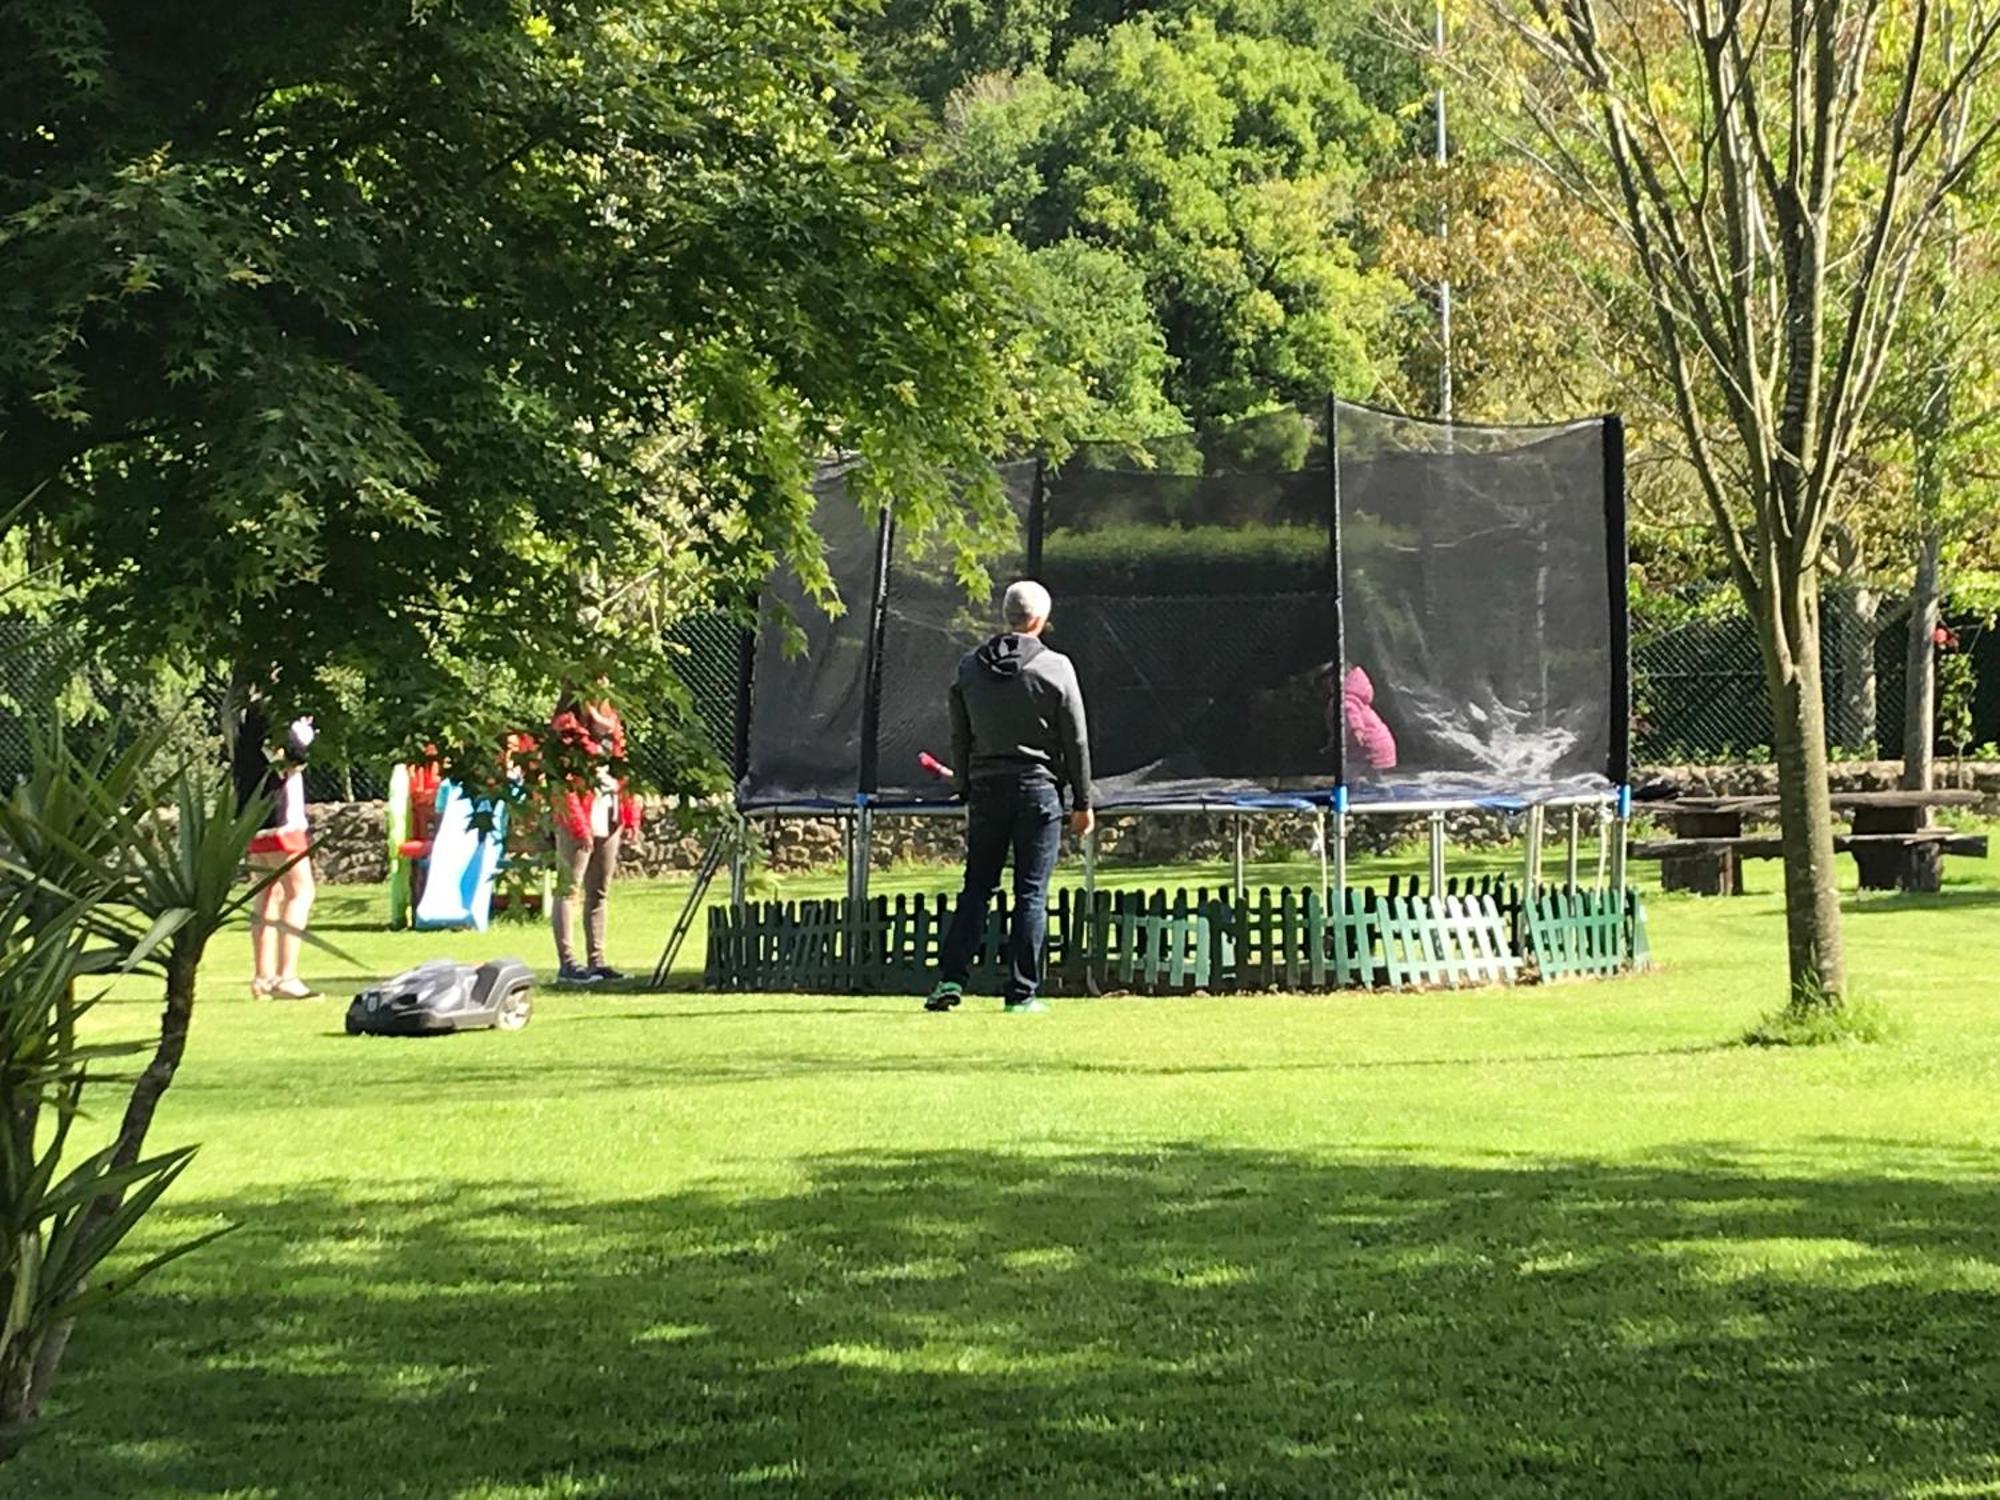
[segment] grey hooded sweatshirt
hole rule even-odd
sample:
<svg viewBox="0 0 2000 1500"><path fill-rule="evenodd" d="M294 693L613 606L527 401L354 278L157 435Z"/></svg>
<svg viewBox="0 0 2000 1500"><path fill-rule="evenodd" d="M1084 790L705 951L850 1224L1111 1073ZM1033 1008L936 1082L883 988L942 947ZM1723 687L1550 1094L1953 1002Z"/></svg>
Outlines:
<svg viewBox="0 0 2000 1500"><path fill-rule="evenodd" d="M1074 668L1069 658L1028 636L1001 633L962 658L950 692L954 785L962 796L977 782L1031 776L1039 772L1069 791L1071 808L1081 810L1092 806L1092 783L1086 715Z"/></svg>

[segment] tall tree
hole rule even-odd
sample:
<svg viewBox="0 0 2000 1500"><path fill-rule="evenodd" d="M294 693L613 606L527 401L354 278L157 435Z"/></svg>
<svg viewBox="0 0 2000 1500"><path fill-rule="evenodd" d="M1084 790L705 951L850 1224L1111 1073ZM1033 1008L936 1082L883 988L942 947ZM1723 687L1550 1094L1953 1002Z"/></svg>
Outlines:
<svg viewBox="0 0 2000 1500"><path fill-rule="evenodd" d="M1223 30L1207 19L1162 20L1148 14L1071 45L1056 71L976 80L954 97L950 108L949 177L988 203L992 220L1035 250L1074 238L1118 254L1141 272L1174 364L1167 389L1196 422L1228 417L1335 389L1358 396L1376 387L1392 314L1406 296L1394 279L1369 265L1354 242L1357 192L1372 162L1394 149L1395 128L1328 54L1282 38Z"/></svg>
<svg viewBox="0 0 2000 1500"><path fill-rule="evenodd" d="M1538 129L1533 148L1560 178L1624 229L1653 305L1656 342L1692 462L1736 584L1756 621L1771 703L1782 812L1792 1012L1841 1007L1846 991L1827 774L1826 718L1820 656L1820 565L1919 264L1938 234L1944 205L2000 129L2000 118L1982 121L1960 142L1945 128L1957 103L1994 71L2000 12L1966 19L1915 0L1493 0L1513 51L1508 94Z"/></svg>
<svg viewBox="0 0 2000 1500"><path fill-rule="evenodd" d="M1979 193L1956 194L1947 204L1947 230L1919 273L1910 333L1888 387L1886 405L1910 468L1907 506L1896 529L1898 559L1909 580L1905 656L1903 784L1917 789L1932 785L1938 725L1937 634L1955 566L1993 553L2000 524L2000 377L2000 198L1986 173ZM1954 136L1966 134L1973 112L1968 98L1949 127Z"/></svg>
<svg viewBox="0 0 2000 1500"><path fill-rule="evenodd" d="M259 676L282 663L281 692L326 706L333 682L364 683L379 722L418 742L443 730L485 736L565 674L608 670L636 699L672 690L656 625L709 582L751 578L785 556L821 585L807 484L814 459L834 447L861 451L874 496L968 544L977 528L951 481L1010 441L1062 423L1024 367L1012 264L925 181L825 9L777 0L439 0L266 6L246 0L192 0L171 15L139 0L8 0L0 6L0 507L65 574L87 627L133 657L195 658Z"/></svg>

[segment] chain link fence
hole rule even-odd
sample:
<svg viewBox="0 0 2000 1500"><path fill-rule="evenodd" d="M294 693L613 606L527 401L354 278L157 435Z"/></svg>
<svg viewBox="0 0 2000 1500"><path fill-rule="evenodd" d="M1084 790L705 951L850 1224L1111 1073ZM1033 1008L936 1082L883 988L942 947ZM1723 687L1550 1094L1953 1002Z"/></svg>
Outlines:
<svg viewBox="0 0 2000 1500"><path fill-rule="evenodd" d="M700 613L685 618L668 632L669 645L675 650L677 670L690 695L692 705L712 751L725 766L734 762L742 700L741 688L747 662L748 639L742 625L723 613ZM645 750L637 745L632 749L636 766L648 769Z"/></svg>
<svg viewBox="0 0 2000 1500"><path fill-rule="evenodd" d="M29 772L35 733L59 726L76 736L110 735L125 743L142 732L165 728L168 754L220 756L220 684L159 674L142 680L89 661L66 632L48 622L17 616L0 616L0 785L10 785Z"/></svg>
<svg viewBox="0 0 2000 1500"><path fill-rule="evenodd" d="M1634 757L1639 764L1714 763L1769 760L1773 733L1761 653L1753 624L1745 613L1734 611L1700 617L1654 635L1636 630L1633 649ZM1853 596L1835 592L1827 595L1822 615L1820 644L1830 747L1855 759L1901 754L1905 669L1904 616L1860 608Z"/></svg>

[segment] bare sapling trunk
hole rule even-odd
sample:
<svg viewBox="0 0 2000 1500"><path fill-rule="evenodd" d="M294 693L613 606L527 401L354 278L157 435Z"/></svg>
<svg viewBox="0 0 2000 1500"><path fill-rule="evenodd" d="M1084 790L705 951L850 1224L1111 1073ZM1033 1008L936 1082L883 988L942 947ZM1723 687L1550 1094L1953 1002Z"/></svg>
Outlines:
<svg viewBox="0 0 2000 1500"><path fill-rule="evenodd" d="M1873 589L1859 585L1841 593L1842 621L1837 637L1840 692L1839 715L1834 741L1869 761L1875 757L1879 728L1879 695L1876 652L1881 595Z"/></svg>
<svg viewBox="0 0 2000 1500"><path fill-rule="evenodd" d="M1774 728L1785 889L1790 1008L1797 1013L1844 1003L1846 983L1836 866L1834 820L1828 792L1828 755L1819 627L1819 586L1816 572L1808 567L1770 602L1760 623Z"/></svg>
<svg viewBox="0 0 2000 1500"><path fill-rule="evenodd" d="M1920 541L1910 601L1910 613L1907 631L1902 786L1913 789L1928 789L1935 783L1936 693L1935 634L1942 615L1941 544L1935 528L1929 528Z"/></svg>

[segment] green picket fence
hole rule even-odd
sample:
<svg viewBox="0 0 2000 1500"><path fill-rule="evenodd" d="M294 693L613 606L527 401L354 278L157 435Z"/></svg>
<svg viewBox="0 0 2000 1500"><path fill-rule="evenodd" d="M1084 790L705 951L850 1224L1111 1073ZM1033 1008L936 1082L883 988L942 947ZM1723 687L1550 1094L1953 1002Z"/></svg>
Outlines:
<svg viewBox="0 0 2000 1500"><path fill-rule="evenodd" d="M1239 898L1225 888L1059 893L1051 907L1045 963L1051 993L1170 993L1459 988L1626 972L1649 964L1643 905L1635 893L1545 887L1527 896L1508 881L1486 876L1426 896L1411 882L1393 883L1387 891L1352 887L1329 903L1318 889L1260 888ZM706 984L722 990L920 994L934 979L955 898L946 892L874 897L857 913L845 899L748 904L711 910ZM992 904L973 956L972 989L997 993L1005 968L1011 904L1003 894Z"/></svg>
<svg viewBox="0 0 2000 1500"><path fill-rule="evenodd" d="M1538 891L1524 909L1524 947L1542 981L1578 976L1604 976L1651 967L1643 905L1635 891L1627 891L1621 900L1618 892L1554 887Z"/></svg>

